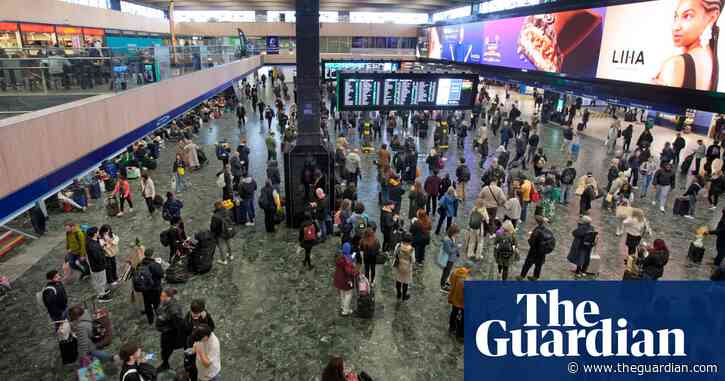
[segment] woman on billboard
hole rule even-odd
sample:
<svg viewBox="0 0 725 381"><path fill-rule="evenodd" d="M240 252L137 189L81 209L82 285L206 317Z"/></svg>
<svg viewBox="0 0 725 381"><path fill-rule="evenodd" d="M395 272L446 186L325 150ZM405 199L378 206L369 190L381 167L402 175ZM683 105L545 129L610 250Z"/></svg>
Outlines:
<svg viewBox="0 0 725 381"><path fill-rule="evenodd" d="M718 69L717 49L719 29L716 25L723 7L723 0L678 0L675 11L672 29L672 35L674 46L681 49L682 54L670 57L663 64L660 71L654 79L655 84L669 86L710 91L714 91L717 87L719 67Z"/></svg>

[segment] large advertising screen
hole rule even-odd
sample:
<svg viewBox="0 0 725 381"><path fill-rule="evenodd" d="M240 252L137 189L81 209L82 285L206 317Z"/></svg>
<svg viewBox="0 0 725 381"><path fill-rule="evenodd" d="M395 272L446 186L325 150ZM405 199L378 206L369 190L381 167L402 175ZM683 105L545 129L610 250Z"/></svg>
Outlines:
<svg viewBox="0 0 725 381"><path fill-rule="evenodd" d="M323 71L325 80L335 80L338 72L361 72L365 73L384 72L391 72L399 70L400 66L400 61L339 61L323 61Z"/></svg>
<svg viewBox="0 0 725 381"><path fill-rule="evenodd" d="M519 17L448 26L431 27L424 30L425 48L418 51L425 57L459 62L501 66L518 69L563 73L573 77L606 79L701 90L725 92L725 84L718 80L725 66L718 64L725 48L719 36L723 3L719 0L658 0L647 2Z"/></svg>
<svg viewBox="0 0 725 381"><path fill-rule="evenodd" d="M412 109L455 109L472 108L475 100L478 78L476 74L458 74L402 73L377 74L345 73L340 75L338 104L342 110Z"/></svg>

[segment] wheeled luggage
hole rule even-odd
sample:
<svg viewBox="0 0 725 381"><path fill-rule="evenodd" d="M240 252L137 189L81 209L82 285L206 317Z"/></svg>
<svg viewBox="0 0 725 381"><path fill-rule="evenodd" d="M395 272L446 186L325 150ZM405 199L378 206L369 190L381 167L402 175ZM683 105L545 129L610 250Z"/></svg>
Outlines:
<svg viewBox="0 0 725 381"><path fill-rule="evenodd" d="M115 216L119 213L120 209L119 203L117 199L114 197L108 197L106 201L106 211L108 216Z"/></svg>
<svg viewBox="0 0 725 381"><path fill-rule="evenodd" d="M690 209L689 204L689 199L686 197L677 197L674 202L673 210L673 214L677 216L683 216L688 214Z"/></svg>
<svg viewBox="0 0 725 381"><path fill-rule="evenodd" d="M209 272L212 268L214 255L216 247L216 243L213 235L210 231L207 230L196 233L195 238L197 242L194 248L189 255L189 267L190 271L196 274L201 274Z"/></svg>
<svg viewBox="0 0 725 381"><path fill-rule="evenodd" d="M180 256L176 255L172 260L171 264L167 269L165 273L165 279L167 283L174 284L183 283L187 282L190 277L186 264L186 256Z"/></svg>
<svg viewBox="0 0 725 381"><path fill-rule="evenodd" d="M703 247L699 247L691 243L688 250L688 258L691 262L696 263L701 263L705 252L705 248Z"/></svg>
<svg viewBox="0 0 725 381"><path fill-rule="evenodd" d="M109 345L112 340L112 326L109 312L107 308L100 308L98 309L94 309L93 316L93 341L97 348L103 348Z"/></svg>

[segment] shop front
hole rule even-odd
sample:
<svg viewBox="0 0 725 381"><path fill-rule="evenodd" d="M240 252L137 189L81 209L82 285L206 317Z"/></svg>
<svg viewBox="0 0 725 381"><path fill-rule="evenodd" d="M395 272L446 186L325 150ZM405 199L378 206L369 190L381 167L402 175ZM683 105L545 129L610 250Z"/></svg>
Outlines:
<svg viewBox="0 0 725 381"><path fill-rule="evenodd" d="M35 24L31 24L21 23L20 26L21 38L23 47L36 47L38 48L43 47L45 48L57 45L56 44L54 29L53 25Z"/></svg>
<svg viewBox="0 0 725 381"><path fill-rule="evenodd" d="M73 49L79 49L83 47L83 39L82 28L76 27L56 26L56 36L57 42L59 47L66 49L66 53L71 54Z"/></svg>
<svg viewBox="0 0 725 381"><path fill-rule="evenodd" d="M86 28L82 28L83 38L84 47L104 46L104 37L105 33L103 29Z"/></svg>
<svg viewBox="0 0 725 381"><path fill-rule="evenodd" d="M18 27L17 23L8 23L0 22L0 48L5 49L16 49L21 47L20 42Z"/></svg>

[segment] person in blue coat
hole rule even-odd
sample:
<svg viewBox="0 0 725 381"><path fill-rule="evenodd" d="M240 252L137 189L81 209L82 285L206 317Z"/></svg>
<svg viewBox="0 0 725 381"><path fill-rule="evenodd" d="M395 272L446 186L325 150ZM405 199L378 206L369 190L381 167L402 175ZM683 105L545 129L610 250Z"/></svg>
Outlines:
<svg viewBox="0 0 725 381"><path fill-rule="evenodd" d="M451 185L448 189L442 198L440 199L438 209L439 215L439 219L436 230L436 235L440 235L440 230L445 219L446 223L446 231L450 228L452 221L457 215L458 200L456 197L455 190Z"/></svg>

